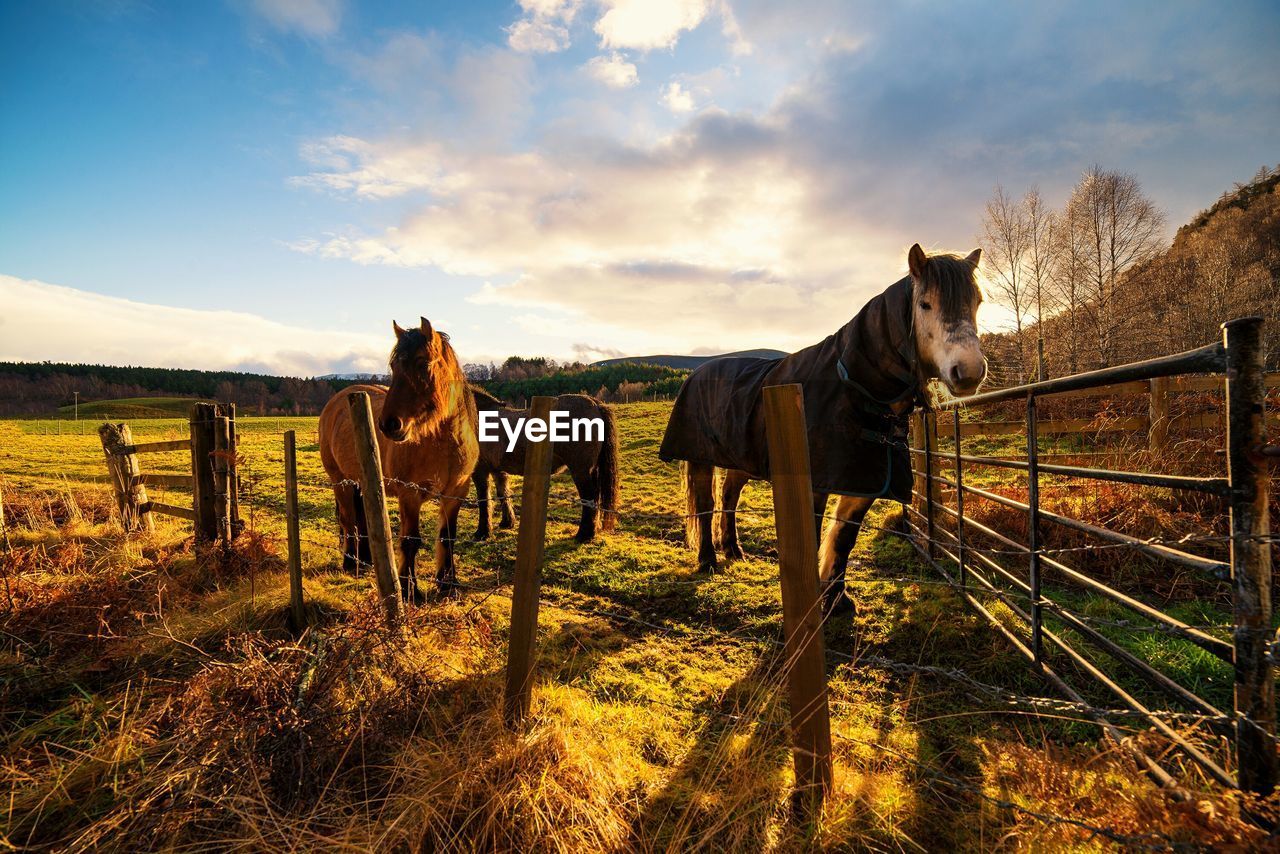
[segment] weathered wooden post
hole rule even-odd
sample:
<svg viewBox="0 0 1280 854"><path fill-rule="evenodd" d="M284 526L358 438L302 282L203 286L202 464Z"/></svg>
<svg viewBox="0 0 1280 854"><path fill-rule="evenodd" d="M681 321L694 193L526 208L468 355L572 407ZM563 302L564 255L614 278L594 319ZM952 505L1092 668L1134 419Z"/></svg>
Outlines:
<svg viewBox="0 0 1280 854"><path fill-rule="evenodd" d="M504 710L506 721L512 725L519 723L527 716L531 703L542 564L544 553L549 487L553 455L552 443L548 440L531 443L527 451L521 492L516 561L513 589ZM530 418L547 420L555 399L547 396L534 396L530 409Z"/></svg>
<svg viewBox="0 0 1280 854"><path fill-rule="evenodd" d="M300 633L306 625L305 603L303 598L296 458L296 440L295 431L289 430L284 435L284 460L286 499L285 503L287 530L288 565L290 588L290 616L293 630Z"/></svg>
<svg viewBox="0 0 1280 854"><path fill-rule="evenodd" d="M230 421L225 415L217 415L214 420L214 452L212 457L214 478L214 502L217 527L217 535L224 548L229 548L232 537L231 493L233 486L230 474L231 462L229 458L230 440Z"/></svg>
<svg viewBox="0 0 1280 854"><path fill-rule="evenodd" d="M1161 452L1166 449L1170 423L1168 394L1170 382L1168 377L1158 377L1149 380L1149 430L1148 437L1149 451L1153 453Z"/></svg>
<svg viewBox="0 0 1280 854"><path fill-rule="evenodd" d="M117 424L103 423L98 430L116 497L122 525L125 531L142 530L150 533L154 528L149 502L129 426L124 423Z"/></svg>
<svg viewBox="0 0 1280 854"><path fill-rule="evenodd" d="M801 818L817 818L832 782L831 739L820 600L818 594L817 535L812 521L813 505L811 473L801 385L793 384L765 388L763 395L775 513L782 598L796 790L793 794L793 806Z"/></svg>
<svg viewBox="0 0 1280 854"><path fill-rule="evenodd" d="M928 556L934 560L938 559L936 520L937 506L941 500L941 488L939 482L934 479L937 472L934 463L938 456L936 414L931 410L923 410L921 420L924 437L925 463L925 514Z"/></svg>
<svg viewBox="0 0 1280 854"><path fill-rule="evenodd" d="M1273 667L1269 653L1271 634L1271 552L1268 502L1270 473L1261 451L1266 442L1264 352L1262 341L1262 318L1248 317L1223 324L1226 357L1227 457L1230 488L1231 566L1233 582L1235 698L1238 781L1243 790L1268 795L1276 786L1278 771Z"/></svg>
<svg viewBox="0 0 1280 854"><path fill-rule="evenodd" d="M357 453L361 466L361 490L367 524L370 548L379 594L382 600L388 623L394 626L399 624L402 612L400 591L392 545L393 539L388 512L382 468L378 447L370 398L366 392L356 392L347 396Z"/></svg>
<svg viewBox="0 0 1280 854"><path fill-rule="evenodd" d="M218 537L218 529L215 501L215 486L212 456L214 449L214 420L216 416L216 406L210 403L195 403L190 412L190 427L194 524L196 540L201 541L212 541Z"/></svg>
<svg viewBox="0 0 1280 854"><path fill-rule="evenodd" d="M236 412L236 404L232 402L220 404L221 413L228 418L228 429L226 455L229 496L230 536L235 539L243 530L244 525L240 518L238 495L239 489L238 460L238 442Z"/></svg>
<svg viewBox="0 0 1280 854"><path fill-rule="evenodd" d="M913 475L913 490L910 506L923 514L924 489L927 482L924 473L924 464L921 455L913 452L923 450L925 446L923 436L923 411L916 411L909 420L909 454ZM903 530L916 544L921 546L915 533L915 528L908 523L912 514L904 512L902 516Z"/></svg>

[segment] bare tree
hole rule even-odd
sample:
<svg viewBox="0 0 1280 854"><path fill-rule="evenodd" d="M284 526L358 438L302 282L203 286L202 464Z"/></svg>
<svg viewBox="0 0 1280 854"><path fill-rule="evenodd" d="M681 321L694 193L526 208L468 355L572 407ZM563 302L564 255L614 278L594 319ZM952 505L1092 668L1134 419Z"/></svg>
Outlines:
<svg viewBox="0 0 1280 854"><path fill-rule="evenodd" d="M1027 248L1027 227L1024 209L1007 195L1001 185L997 184L992 197L987 202L983 219L983 234L981 238L987 262L985 266L995 290L994 299L1012 311L1014 319L1014 331L1017 344L1017 367L1021 382L1027 378L1023 323L1031 303L1022 272Z"/></svg>
<svg viewBox="0 0 1280 854"><path fill-rule="evenodd" d="M1046 305L1052 311L1052 291L1050 284L1057 258L1055 247L1054 233L1058 226L1058 215L1045 205L1037 186L1032 186L1023 199L1022 204L1027 246L1026 275L1030 300L1034 306L1036 327L1036 350L1037 380L1045 380L1043 322L1046 317Z"/></svg>
<svg viewBox="0 0 1280 854"><path fill-rule="evenodd" d="M1111 365L1118 354L1118 345L1128 314L1121 302L1123 296L1118 287L1123 273L1135 265L1152 259L1161 248L1165 219L1163 214L1142 192L1136 178L1125 173L1104 171L1095 165L1084 174L1073 190L1067 205L1074 228L1079 230L1078 248L1082 254L1085 294L1092 331L1096 343L1099 365Z"/></svg>
<svg viewBox="0 0 1280 854"><path fill-rule="evenodd" d="M1078 373L1084 364L1083 343L1088 310L1085 297L1083 231L1075 222L1075 211L1069 206L1057 217L1058 226L1052 230L1053 254L1057 261L1052 268L1048 282L1059 310L1055 317L1055 326L1060 329L1059 342L1064 350L1068 373Z"/></svg>

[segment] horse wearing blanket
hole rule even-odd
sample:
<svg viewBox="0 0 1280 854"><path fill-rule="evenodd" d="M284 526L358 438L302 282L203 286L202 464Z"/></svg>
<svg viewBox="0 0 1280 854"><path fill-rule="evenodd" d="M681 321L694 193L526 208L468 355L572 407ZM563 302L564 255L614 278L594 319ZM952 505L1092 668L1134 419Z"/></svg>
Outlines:
<svg viewBox="0 0 1280 854"><path fill-rule="evenodd" d="M923 403L927 381L938 378L956 395L974 394L987 371L976 329L976 315L982 296L974 280L980 249L963 258L952 255L928 256L917 243L908 253L909 275L874 297L845 326L821 342L779 359L732 357L707 361L684 381L674 406L658 456L665 461L681 460L687 504L686 533L690 548L697 548L699 571L717 570L716 540L728 561L743 557L737 536L735 507L748 480L770 478L761 391L766 385L802 384L814 494L814 506L819 530L829 494L840 495L836 517L822 539L820 570L827 612L851 606L844 592L844 573L864 515L877 497L909 502L913 483L906 439L910 411ZM719 486L719 513L714 489L716 469L724 470Z"/></svg>

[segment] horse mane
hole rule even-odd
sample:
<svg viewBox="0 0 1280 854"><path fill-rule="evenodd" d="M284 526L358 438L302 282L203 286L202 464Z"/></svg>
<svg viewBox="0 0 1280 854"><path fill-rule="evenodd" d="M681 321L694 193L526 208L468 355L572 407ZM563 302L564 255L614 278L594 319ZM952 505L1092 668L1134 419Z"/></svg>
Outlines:
<svg viewBox="0 0 1280 854"><path fill-rule="evenodd" d="M470 385L451 345L449 334L442 332L435 332L433 337L438 336L439 344L439 356L431 360L430 379L431 416L426 420L416 424L415 432L421 437L434 433L441 423L464 408L465 395ZM410 329L399 337L391 352L390 361L411 364L413 355L423 349L430 350L435 341L429 341L420 329Z"/></svg>
<svg viewBox="0 0 1280 854"><path fill-rule="evenodd" d="M954 254L928 255L928 262L925 266L923 281L926 291L937 291L943 318L957 318L969 314L975 305L981 303L983 297L975 277L976 267L964 258Z"/></svg>

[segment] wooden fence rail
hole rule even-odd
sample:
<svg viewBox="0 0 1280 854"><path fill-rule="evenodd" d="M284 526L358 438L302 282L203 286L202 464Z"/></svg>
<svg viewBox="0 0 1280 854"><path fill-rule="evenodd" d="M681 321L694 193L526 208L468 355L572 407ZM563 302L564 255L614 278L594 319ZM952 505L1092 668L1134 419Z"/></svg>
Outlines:
<svg viewBox="0 0 1280 854"><path fill-rule="evenodd" d="M188 439L134 443L129 425L104 423L98 429L123 525L127 531L151 531L154 527L152 513L193 521L197 541L220 541L226 547L242 528L238 513L238 483L234 404L197 403L191 408ZM191 474L142 473L138 454L175 452L188 451ZM192 503L190 507L150 500L145 489L149 485L192 490Z"/></svg>

